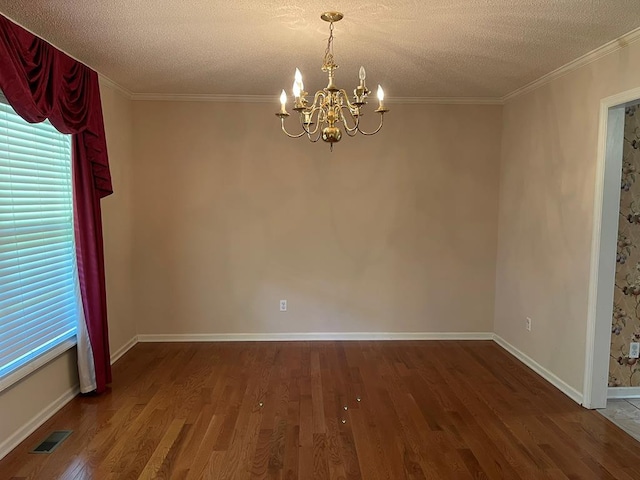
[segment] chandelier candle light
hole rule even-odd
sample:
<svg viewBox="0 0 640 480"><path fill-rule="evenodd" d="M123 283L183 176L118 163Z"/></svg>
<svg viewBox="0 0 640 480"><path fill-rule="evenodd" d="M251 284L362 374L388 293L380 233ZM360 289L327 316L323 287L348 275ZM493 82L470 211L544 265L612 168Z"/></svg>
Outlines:
<svg viewBox="0 0 640 480"><path fill-rule="evenodd" d="M380 123L376 130L369 132L364 131L360 128L361 108L367 103L367 99L370 93L365 84L366 74L364 67L360 67L359 74L360 83L354 90L353 101L350 101L347 92L343 89L337 87L334 82L335 71L339 66L334 62L333 49L333 33L334 23L342 19L344 14L337 12L324 12L320 18L330 23L330 33L323 61L322 70L328 74L328 86L316 92L312 104L308 103L300 71L296 68L293 85L294 105L293 110L298 111L302 132L298 134L291 134L285 129L284 120L290 116L286 109L287 95L283 89L280 97L281 109L276 115L280 118L283 132L291 138L299 138L306 135L311 142L317 142L321 137L323 141L330 143L331 151L334 144L342 139L342 131L337 125L342 123L348 136L355 136L358 132L364 135L373 135L380 131L383 125L384 112L388 112L384 105L384 91L378 84L377 95L379 104L375 112L380 113Z"/></svg>

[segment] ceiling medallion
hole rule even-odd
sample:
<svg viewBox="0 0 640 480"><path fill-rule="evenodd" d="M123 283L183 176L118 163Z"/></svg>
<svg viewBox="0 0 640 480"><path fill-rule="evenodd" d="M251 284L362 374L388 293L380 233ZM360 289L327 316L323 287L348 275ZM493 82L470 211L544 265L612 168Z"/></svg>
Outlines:
<svg viewBox="0 0 640 480"><path fill-rule="evenodd" d="M341 140L343 132L338 125L342 123L344 130L348 136L354 136L358 133L365 135L373 135L379 132L383 125L384 112L388 112L384 105L384 91L378 84L377 95L379 104L375 112L380 113L380 122L378 128L371 132L363 131L360 126L361 108L367 103L367 99L370 93L365 84L366 73L364 67L360 67L359 74L360 83L354 90L353 101L350 101L346 91L336 86L334 82L334 74L338 66L334 61L333 50L333 34L334 24L343 18L343 14L339 12L326 12L321 15L322 20L329 22L329 36L322 67L322 71L326 72L328 76L328 85L314 94L313 103L309 104L304 89L301 72L296 68L293 86L294 104L293 110L298 112L302 132L298 134L290 134L285 128L285 119L290 116L286 109L287 95L283 89L280 97L281 107L280 111L276 114L281 120L282 129L286 135L292 138L299 138L306 135L311 142L317 142L320 138L324 141L329 143L332 151L333 144Z"/></svg>

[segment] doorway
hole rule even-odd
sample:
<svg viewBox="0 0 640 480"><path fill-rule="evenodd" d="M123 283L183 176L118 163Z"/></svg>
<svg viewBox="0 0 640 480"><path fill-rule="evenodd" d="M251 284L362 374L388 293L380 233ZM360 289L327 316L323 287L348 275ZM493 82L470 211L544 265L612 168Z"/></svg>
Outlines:
<svg viewBox="0 0 640 480"><path fill-rule="evenodd" d="M604 408L607 402L612 310L614 303L614 296L619 215L625 116L626 107L640 101L640 88L605 98L601 101L596 172L596 181L589 289L589 296L583 404L586 408Z"/></svg>

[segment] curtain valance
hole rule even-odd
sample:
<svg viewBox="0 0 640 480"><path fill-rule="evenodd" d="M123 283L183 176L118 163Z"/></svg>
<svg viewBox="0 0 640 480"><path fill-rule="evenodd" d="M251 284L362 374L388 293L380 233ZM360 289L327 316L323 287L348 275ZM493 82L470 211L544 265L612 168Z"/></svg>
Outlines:
<svg viewBox="0 0 640 480"><path fill-rule="evenodd" d="M96 190L101 198L112 193L100 94L97 73L4 17L0 15L0 87L8 101L19 115L30 123L38 123L47 119L62 133L79 134L80 144L85 151L84 156L90 164Z"/></svg>

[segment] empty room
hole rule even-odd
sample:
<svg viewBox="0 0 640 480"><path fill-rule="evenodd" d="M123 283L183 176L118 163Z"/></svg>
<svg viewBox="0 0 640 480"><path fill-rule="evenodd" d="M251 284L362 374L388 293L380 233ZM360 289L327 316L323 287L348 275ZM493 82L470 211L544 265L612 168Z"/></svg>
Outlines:
<svg viewBox="0 0 640 480"><path fill-rule="evenodd" d="M640 147L640 3L636 0L450 0L369 2L161 0L157 1L0 0L0 480L51 479L527 479L640 479Z"/></svg>

